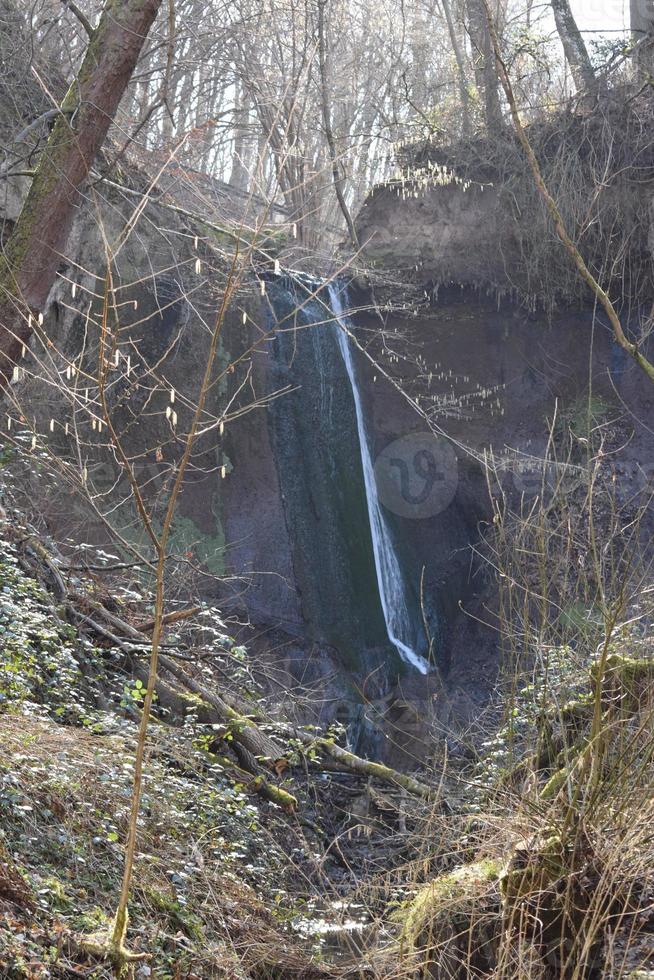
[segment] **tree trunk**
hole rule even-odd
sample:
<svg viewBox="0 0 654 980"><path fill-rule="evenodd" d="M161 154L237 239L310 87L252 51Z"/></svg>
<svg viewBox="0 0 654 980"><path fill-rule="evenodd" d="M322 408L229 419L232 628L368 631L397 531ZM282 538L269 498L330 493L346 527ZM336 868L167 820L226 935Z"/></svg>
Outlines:
<svg viewBox="0 0 654 980"><path fill-rule="evenodd" d="M246 193L249 188L250 180L249 163L251 134L250 129L251 101L250 95L241 81L237 79L234 112L234 141L231 170L229 181L230 185Z"/></svg>
<svg viewBox="0 0 654 980"><path fill-rule="evenodd" d="M571 71L577 91L591 90L594 86L595 76L585 43L572 13L569 0L550 0L557 29L564 51L565 56Z"/></svg>
<svg viewBox="0 0 654 980"><path fill-rule="evenodd" d="M638 71L649 78L654 72L654 6L651 0L630 0L630 26L633 40L638 46L635 56L635 64Z"/></svg>
<svg viewBox="0 0 654 980"><path fill-rule="evenodd" d="M350 240L354 249L358 249L359 245L354 223L345 196L345 178L342 172L342 164L339 158L331 120L330 96L328 74L328 50L325 26L325 7L327 0L318 0L318 15L319 65L323 124L328 147L332 173L333 184L336 196L347 227Z"/></svg>
<svg viewBox="0 0 654 980"><path fill-rule="evenodd" d="M477 88L483 93L486 126L489 133L495 132L501 127L502 117L499 96L499 87L491 41L488 28L483 0L468 0L468 16L470 36L473 47L473 56L475 77Z"/></svg>
<svg viewBox="0 0 654 980"><path fill-rule="evenodd" d="M446 20L451 44L457 67L457 80L461 102L462 118L462 133L464 137L469 135L471 130L468 84L462 50L458 38L450 4L450 0L440 0Z"/></svg>
<svg viewBox="0 0 654 980"><path fill-rule="evenodd" d="M61 111L38 165L32 184L0 264L0 387L4 387L11 378L13 367L32 331L32 316L43 311L65 249L80 198L80 190L101 147L135 67L147 35L162 0L108 0L79 71L62 104Z"/></svg>

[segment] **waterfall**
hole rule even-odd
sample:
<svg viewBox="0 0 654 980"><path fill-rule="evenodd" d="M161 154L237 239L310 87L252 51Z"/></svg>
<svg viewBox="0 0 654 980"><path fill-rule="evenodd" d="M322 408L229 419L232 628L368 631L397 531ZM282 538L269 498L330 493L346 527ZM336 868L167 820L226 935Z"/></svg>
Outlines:
<svg viewBox="0 0 654 980"><path fill-rule="evenodd" d="M334 327L350 384L354 402L360 451L378 587L388 637L403 660L425 675L430 669L428 662L413 649L412 643L416 632L411 620L403 578L387 521L378 497L375 475L366 429L358 382L348 336L352 324L343 307L340 289L333 283L328 283L328 290L331 309L335 317Z"/></svg>

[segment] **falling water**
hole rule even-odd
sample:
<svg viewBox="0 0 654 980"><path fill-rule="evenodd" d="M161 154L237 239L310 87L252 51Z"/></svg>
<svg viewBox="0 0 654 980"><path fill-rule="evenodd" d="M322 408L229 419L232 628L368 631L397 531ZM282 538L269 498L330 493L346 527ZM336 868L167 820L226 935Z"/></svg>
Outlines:
<svg viewBox="0 0 654 980"><path fill-rule="evenodd" d="M430 669L428 662L414 650L411 644L415 633L408 607L403 579L385 516L378 498L375 476L366 430L358 383L348 337L351 325L348 315L344 311L340 292L335 284L330 283L328 287L331 309L336 319L335 327L339 348L343 358L350 383L355 407L358 435L379 593L389 639L396 648L402 659L425 675Z"/></svg>

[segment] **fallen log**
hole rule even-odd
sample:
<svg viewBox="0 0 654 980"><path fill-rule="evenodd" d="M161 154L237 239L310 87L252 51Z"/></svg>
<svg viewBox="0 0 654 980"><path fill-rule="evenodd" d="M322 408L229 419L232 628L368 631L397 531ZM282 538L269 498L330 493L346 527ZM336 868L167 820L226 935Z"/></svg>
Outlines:
<svg viewBox="0 0 654 980"><path fill-rule="evenodd" d="M434 799L437 795L437 790L423 783L411 776L397 771L381 763L369 761L339 746L330 739L283 724L270 721L270 726L290 737L296 739L309 748L318 749L352 771L364 776L376 778L382 782L403 788L412 794L426 800ZM266 744L275 746L278 759L284 754L280 752L279 746L260 731L252 720L238 713L223 699L213 694L186 674L179 666L163 655L160 661L162 666L191 690L216 708L227 723L247 726L248 739L254 739L254 744ZM268 758L272 758L267 751Z"/></svg>
<svg viewBox="0 0 654 980"><path fill-rule="evenodd" d="M241 766L252 775L249 785L286 809L295 809L298 801L291 794L270 782L262 770L265 766L274 773L282 760L288 765L288 750L259 727L264 724L286 742L298 742L305 748L318 751L353 773L401 788L426 801L437 799L440 792L408 774L400 772L382 763L367 760L340 746L330 738L266 718L257 712L258 725L247 708L228 695L223 696L208 689L191 676L169 656L161 654L159 661L161 667L212 711L210 723L223 725L234 741ZM138 629L106 608L103 604L86 595L66 592L66 605L75 619L127 653L136 673L140 671L135 658L146 653L147 642L142 631L151 624ZM160 679L161 700L172 706L176 693ZM52 563L45 547L33 548L53 576ZM189 609L168 615L168 622L189 618L196 610ZM56 580L55 588L58 593L63 583L60 576ZM188 711L188 702L181 706L181 717Z"/></svg>
<svg viewBox="0 0 654 980"><path fill-rule="evenodd" d="M393 769L381 763L364 759L343 748L331 740L322 736L316 736L300 730L295 733L295 737L300 739L307 747L318 748L351 770L365 776L376 778L382 782L401 787L414 795L426 800L433 800L437 795L437 790L423 783L411 776Z"/></svg>
<svg viewBox="0 0 654 980"><path fill-rule="evenodd" d="M160 660L161 666L187 688L215 709L220 719L229 729L233 737L258 760L263 760L273 769L275 762L284 756L284 752L280 745L265 734L246 716L236 711L219 695L210 691L191 677L176 663L168 657L161 655Z"/></svg>

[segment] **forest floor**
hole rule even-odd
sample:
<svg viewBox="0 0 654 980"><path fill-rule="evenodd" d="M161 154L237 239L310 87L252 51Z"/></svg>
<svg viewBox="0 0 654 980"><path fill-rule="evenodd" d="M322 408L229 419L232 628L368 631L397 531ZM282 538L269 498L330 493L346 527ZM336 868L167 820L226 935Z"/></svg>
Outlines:
<svg viewBox="0 0 654 980"><path fill-rule="evenodd" d="M361 948L374 933L375 947L385 946L384 933L358 891L363 880L383 882L384 901L404 893L391 879L410 850L410 836L391 791L374 792L367 778L336 766L315 768L308 753L292 785L300 805L294 814L262 796L240 767L217 753L216 744L230 735L198 720L191 695L188 715L183 720L157 704L150 727L129 931L130 948L152 955L135 969L135 976L165 978L283 978L369 975ZM110 926L120 888L143 683L132 676L123 651L72 622L49 579L53 559L42 565L43 544L22 514L12 510L0 523L0 974L7 978L110 977L112 968L88 955L83 939ZM144 603L131 582L108 593L102 576L66 571L71 567L107 563L107 555L86 549L56 560L58 572L92 603L101 592L103 601L126 614L128 603ZM202 630L230 662L235 676L245 678L244 649L232 646L220 623L212 619ZM412 804L411 826L431 808ZM286 782L282 764L278 784Z"/></svg>
<svg viewBox="0 0 654 980"><path fill-rule="evenodd" d="M128 935L129 948L149 958L131 966L133 977L166 980L337 978L408 980L413 977L572 980L654 977L653 741L654 645L639 615L602 645L600 625L579 615L574 623L580 643L549 645L545 666L535 661L514 677L488 711L487 734L465 757L449 758L447 740L437 746L417 788L430 787L430 800L371 772L359 772L302 740L310 731L286 727L286 747L263 782L239 766L238 731L202 716L202 697L162 686L150 726ZM151 613L151 596L134 578L108 571L117 559L99 550L55 542L8 503L0 530L0 978L110 978L113 968L90 953L85 940L110 927L120 891L138 722L145 688L137 666L147 662L147 640L126 642L99 625L100 610L131 629ZM257 718L261 697L245 650L232 640L217 610L200 606L195 647L183 647L184 630L166 629L165 653L216 693L232 685ZM297 805L290 808L273 801L277 790L293 794ZM315 739L339 743L344 733L335 731Z"/></svg>

